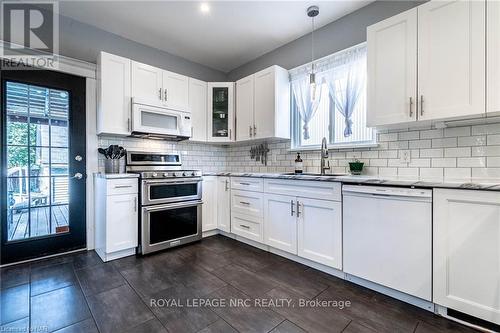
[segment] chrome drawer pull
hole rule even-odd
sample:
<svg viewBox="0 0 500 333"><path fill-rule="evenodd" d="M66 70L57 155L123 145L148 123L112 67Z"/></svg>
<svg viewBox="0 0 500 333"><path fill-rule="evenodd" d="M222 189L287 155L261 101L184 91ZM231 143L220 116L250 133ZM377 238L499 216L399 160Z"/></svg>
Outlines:
<svg viewBox="0 0 500 333"><path fill-rule="evenodd" d="M248 202L240 201L240 204L246 205L250 205L250 203Z"/></svg>
<svg viewBox="0 0 500 333"><path fill-rule="evenodd" d="M290 208L291 216L294 216L294 203L292 199L290 202Z"/></svg>
<svg viewBox="0 0 500 333"><path fill-rule="evenodd" d="M250 186L252 184L248 183L243 183L241 182L238 184L246 186Z"/></svg>
<svg viewBox="0 0 500 333"><path fill-rule="evenodd" d="M246 229L250 229L250 227L246 225L241 225L240 223L240 227L242 227Z"/></svg>
<svg viewBox="0 0 500 333"><path fill-rule="evenodd" d="M115 185L114 187L115 189L122 188L130 188L133 186L131 185Z"/></svg>

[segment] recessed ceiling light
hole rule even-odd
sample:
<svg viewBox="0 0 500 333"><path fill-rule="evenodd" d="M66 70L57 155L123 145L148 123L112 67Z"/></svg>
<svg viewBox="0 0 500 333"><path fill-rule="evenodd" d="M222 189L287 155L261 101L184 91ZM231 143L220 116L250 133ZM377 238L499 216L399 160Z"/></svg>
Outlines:
<svg viewBox="0 0 500 333"><path fill-rule="evenodd" d="M208 3L201 3L200 8L200 9L202 13L206 14L210 12L210 7Z"/></svg>

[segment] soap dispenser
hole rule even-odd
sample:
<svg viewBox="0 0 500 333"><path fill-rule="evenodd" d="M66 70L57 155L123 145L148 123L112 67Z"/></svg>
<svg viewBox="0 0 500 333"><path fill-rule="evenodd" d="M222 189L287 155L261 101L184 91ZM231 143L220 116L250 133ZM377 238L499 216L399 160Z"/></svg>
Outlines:
<svg viewBox="0 0 500 333"><path fill-rule="evenodd" d="M296 174L300 174L303 173L303 161L300 156L300 152L298 152L295 161L295 172Z"/></svg>

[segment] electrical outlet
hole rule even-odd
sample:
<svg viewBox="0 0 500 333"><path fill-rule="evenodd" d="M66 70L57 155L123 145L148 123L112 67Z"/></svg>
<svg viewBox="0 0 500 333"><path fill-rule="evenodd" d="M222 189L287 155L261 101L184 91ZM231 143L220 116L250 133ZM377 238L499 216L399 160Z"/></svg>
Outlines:
<svg viewBox="0 0 500 333"><path fill-rule="evenodd" d="M411 151L409 150L402 150L401 149L399 159L400 157L400 163L404 164L412 162L411 161Z"/></svg>

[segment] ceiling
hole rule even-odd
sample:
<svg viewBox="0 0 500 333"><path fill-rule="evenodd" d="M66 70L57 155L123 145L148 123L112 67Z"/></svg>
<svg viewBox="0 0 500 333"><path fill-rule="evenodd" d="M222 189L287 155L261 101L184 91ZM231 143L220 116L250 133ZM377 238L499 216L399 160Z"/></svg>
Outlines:
<svg viewBox="0 0 500 333"><path fill-rule="evenodd" d="M311 31L311 22L305 13L309 5L319 5L320 13L316 20L316 27L321 27L372 2L368 0L352 0L348 1L213 1L205 2L210 8L208 14L201 11L202 2L196 1L61 1L59 9L61 14L132 40L167 52L227 73L232 70Z"/></svg>

